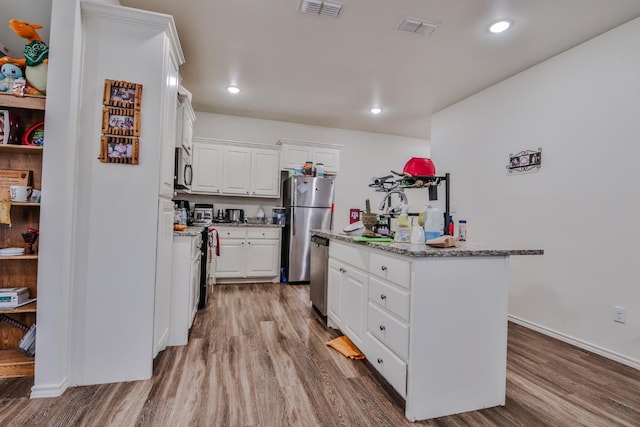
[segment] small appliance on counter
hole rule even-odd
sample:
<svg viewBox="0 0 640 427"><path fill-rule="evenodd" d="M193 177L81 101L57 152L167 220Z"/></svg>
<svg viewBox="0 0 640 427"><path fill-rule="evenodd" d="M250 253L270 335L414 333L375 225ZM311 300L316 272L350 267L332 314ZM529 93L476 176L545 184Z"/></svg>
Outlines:
<svg viewBox="0 0 640 427"><path fill-rule="evenodd" d="M202 204L196 203L194 208L193 219L193 224L198 225L208 225L214 222L214 208L213 204Z"/></svg>
<svg viewBox="0 0 640 427"><path fill-rule="evenodd" d="M244 217L244 210L242 209L226 209L226 216L228 221L234 223L243 223L245 218Z"/></svg>

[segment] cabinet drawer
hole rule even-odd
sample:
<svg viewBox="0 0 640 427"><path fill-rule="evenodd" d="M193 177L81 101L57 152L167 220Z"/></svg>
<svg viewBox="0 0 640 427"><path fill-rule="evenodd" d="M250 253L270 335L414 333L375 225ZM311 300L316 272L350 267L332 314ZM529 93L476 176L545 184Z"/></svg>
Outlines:
<svg viewBox="0 0 640 427"><path fill-rule="evenodd" d="M408 356L409 338L409 328L408 324L396 319L373 303L369 301L367 312L367 327L368 331L403 359L407 360Z"/></svg>
<svg viewBox="0 0 640 427"><path fill-rule="evenodd" d="M384 279L388 280L408 289L410 288L411 272L411 263L408 261L392 257L386 256L376 252L372 252L370 257L371 273L372 273Z"/></svg>
<svg viewBox="0 0 640 427"><path fill-rule="evenodd" d="M367 352L366 356L370 363L390 384L404 399L406 395L407 365L374 337L374 336L366 332L365 337Z"/></svg>
<svg viewBox="0 0 640 427"><path fill-rule="evenodd" d="M368 250L362 249L355 246L340 243L333 241L330 242L329 249L330 257L334 258L351 265L362 270L367 271L369 266L369 254Z"/></svg>
<svg viewBox="0 0 640 427"><path fill-rule="evenodd" d="M369 288L368 295L370 300L383 307L405 321L409 322L410 306L410 294L408 290L396 286L388 282L382 280L374 276L371 276L369 282Z"/></svg>
<svg viewBox="0 0 640 427"><path fill-rule="evenodd" d="M251 239L279 239L280 235L280 230L276 228L247 228L247 237Z"/></svg>
<svg viewBox="0 0 640 427"><path fill-rule="evenodd" d="M218 228L218 231L220 238L239 238L244 239L247 234L246 228L238 227L228 227L226 228Z"/></svg>

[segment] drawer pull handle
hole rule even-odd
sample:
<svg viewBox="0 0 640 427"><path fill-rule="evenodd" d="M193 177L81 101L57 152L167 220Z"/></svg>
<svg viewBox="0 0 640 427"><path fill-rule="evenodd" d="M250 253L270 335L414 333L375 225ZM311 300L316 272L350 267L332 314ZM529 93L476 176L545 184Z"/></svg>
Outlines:
<svg viewBox="0 0 640 427"><path fill-rule="evenodd" d="M346 273L348 271L346 269L342 268L340 268L340 272L342 273Z"/></svg>
<svg viewBox="0 0 640 427"><path fill-rule="evenodd" d="M385 331L386 327L384 325L380 325L379 328L381 331Z"/></svg>
<svg viewBox="0 0 640 427"><path fill-rule="evenodd" d="M377 358L377 362L378 364L382 364L383 363L383 359L381 358Z"/></svg>
<svg viewBox="0 0 640 427"><path fill-rule="evenodd" d="M381 294L380 297L381 300L386 300L387 296L383 294Z"/></svg>
<svg viewBox="0 0 640 427"><path fill-rule="evenodd" d="M383 271L387 271L387 267L383 265L382 267L381 265L381 270Z"/></svg>

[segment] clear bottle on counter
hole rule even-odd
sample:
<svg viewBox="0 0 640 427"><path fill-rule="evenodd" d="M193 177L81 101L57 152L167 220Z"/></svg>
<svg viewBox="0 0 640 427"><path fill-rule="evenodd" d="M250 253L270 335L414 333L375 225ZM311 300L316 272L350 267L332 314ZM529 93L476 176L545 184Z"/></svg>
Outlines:
<svg viewBox="0 0 640 427"><path fill-rule="evenodd" d="M467 221L465 220L459 220L458 225L458 234L459 240L464 241L468 240L467 239Z"/></svg>
<svg viewBox="0 0 640 427"><path fill-rule="evenodd" d="M186 208L180 208L180 213L179 224L182 225L187 225L187 215Z"/></svg>
<svg viewBox="0 0 640 427"><path fill-rule="evenodd" d="M324 178L325 176L325 171L324 164L322 163L317 163L316 166L316 177L319 177Z"/></svg>

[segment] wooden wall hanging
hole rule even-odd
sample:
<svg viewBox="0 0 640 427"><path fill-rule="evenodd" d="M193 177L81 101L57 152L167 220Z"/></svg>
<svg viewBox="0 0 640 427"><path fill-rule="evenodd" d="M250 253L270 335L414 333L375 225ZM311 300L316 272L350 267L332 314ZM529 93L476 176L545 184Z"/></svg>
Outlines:
<svg viewBox="0 0 640 427"><path fill-rule="evenodd" d="M103 102L103 110L102 131L99 160L104 163L139 164L139 147L140 125L140 113L142 94L142 84L105 79Z"/></svg>
<svg viewBox="0 0 640 427"><path fill-rule="evenodd" d="M139 138L132 138L113 136L102 136L101 141L100 160L105 163L138 164L139 162Z"/></svg>

